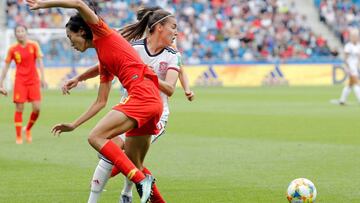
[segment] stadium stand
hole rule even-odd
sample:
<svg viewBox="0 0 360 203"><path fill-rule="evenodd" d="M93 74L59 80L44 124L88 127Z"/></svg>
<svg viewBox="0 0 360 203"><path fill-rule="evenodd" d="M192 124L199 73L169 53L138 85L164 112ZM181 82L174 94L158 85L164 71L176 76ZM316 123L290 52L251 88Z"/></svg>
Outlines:
<svg viewBox="0 0 360 203"><path fill-rule="evenodd" d="M360 0L314 0L314 4L318 7L320 15L320 20L327 24L335 33L340 39L344 45L349 39L349 27L358 27L360 24Z"/></svg>
<svg viewBox="0 0 360 203"><path fill-rule="evenodd" d="M337 53L331 51L326 42L321 36L317 36L307 25L307 17L298 14L280 0L211 0L209 4L209 0L185 1L176 0L168 1L145 1L115 0L111 1L103 0L96 3L99 14L113 27L121 27L135 20L135 12L140 5L159 5L176 14L179 26L178 47L182 53L186 64L213 63L237 63L241 61L269 61L278 59L285 60L318 60L323 58L336 57ZM60 9L50 9L30 12L22 0L7 0L7 27L12 28L17 24L24 24L31 28L62 28L73 11L67 11ZM41 47L48 55L45 59L46 65L60 65L78 63L78 54L73 54L68 42L49 39L49 41L43 41ZM80 65L87 65L96 61L95 52L91 52L83 55Z"/></svg>

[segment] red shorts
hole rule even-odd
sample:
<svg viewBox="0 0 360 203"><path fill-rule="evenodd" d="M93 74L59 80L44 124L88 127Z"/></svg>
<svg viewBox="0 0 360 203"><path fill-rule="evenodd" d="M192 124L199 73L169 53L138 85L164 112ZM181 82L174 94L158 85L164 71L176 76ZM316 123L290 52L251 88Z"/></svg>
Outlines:
<svg viewBox="0 0 360 203"><path fill-rule="evenodd" d="M15 83L14 87L13 98L13 102L16 103L21 103L37 101L41 101L41 91L40 84L38 83L27 85L20 83Z"/></svg>
<svg viewBox="0 0 360 203"><path fill-rule="evenodd" d="M137 127L127 132L125 136L133 136L150 135L157 134L159 130L157 127L157 123L158 123L162 114L163 109L163 105L162 101L160 97L159 89L155 86L154 82L148 79L144 79L143 81L132 88L127 98L117 105L112 108L122 112L129 117L135 119L137 122Z"/></svg>

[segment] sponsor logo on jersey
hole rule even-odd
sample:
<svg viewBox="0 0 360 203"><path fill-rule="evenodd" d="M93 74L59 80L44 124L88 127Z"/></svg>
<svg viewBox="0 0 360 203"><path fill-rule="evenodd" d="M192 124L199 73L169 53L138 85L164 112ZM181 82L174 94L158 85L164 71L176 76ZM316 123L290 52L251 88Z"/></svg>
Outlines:
<svg viewBox="0 0 360 203"><path fill-rule="evenodd" d="M138 78L140 76L136 75L133 75L132 78L134 80Z"/></svg>

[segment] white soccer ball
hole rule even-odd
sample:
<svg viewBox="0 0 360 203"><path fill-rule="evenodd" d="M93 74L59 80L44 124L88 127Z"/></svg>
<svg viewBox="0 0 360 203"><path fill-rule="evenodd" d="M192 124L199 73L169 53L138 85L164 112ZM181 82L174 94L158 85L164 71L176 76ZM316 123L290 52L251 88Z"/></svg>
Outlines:
<svg viewBox="0 0 360 203"><path fill-rule="evenodd" d="M289 185L287 191L287 198L290 203L314 203L317 195L317 191L315 185L309 180L305 178L300 178L293 180Z"/></svg>

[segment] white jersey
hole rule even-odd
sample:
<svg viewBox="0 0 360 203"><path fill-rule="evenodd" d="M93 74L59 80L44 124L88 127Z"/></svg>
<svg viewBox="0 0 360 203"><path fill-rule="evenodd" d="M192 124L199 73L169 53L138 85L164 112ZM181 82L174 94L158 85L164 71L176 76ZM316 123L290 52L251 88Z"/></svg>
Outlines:
<svg viewBox="0 0 360 203"><path fill-rule="evenodd" d="M160 80L165 80L167 71L171 69L176 71L180 71L181 61L181 56L178 52L173 49L169 47L165 48L160 52L158 54L152 55L147 48L146 41L146 37L145 39L139 40L132 43L133 48L137 51L144 63L151 67L157 75ZM168 96L162 92L160 93L163 103L163 111L162 115L161 120L167 120L170 113L169 109L168 100ZM128 95L127 94L124 89L123 93L123 97Z"/></svg>
<svg viewBox="0 0 360 203"><path fill-rule="evenodd" d="M345 45L344 52L349 55L348 56L347 61L346 61L349 66L350 71L352 75L358 75L358 71L360 54L360 43L354 44L350 42L349 42Z"/></svg>

